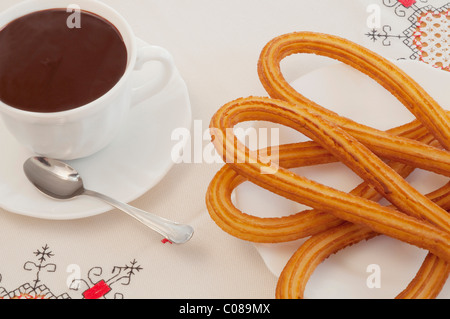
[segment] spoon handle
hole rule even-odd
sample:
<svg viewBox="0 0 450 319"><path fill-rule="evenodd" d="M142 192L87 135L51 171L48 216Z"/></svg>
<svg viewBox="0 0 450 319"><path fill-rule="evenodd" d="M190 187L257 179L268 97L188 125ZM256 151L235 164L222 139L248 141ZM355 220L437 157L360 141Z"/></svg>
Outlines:
<svg viewBox="0 0 450 319"><path fill-rule="evenodd" d="M145 225L149 227L165 237L169 241L176 244L181 244L186 242L193 236L193 228L188 225L179 224L150 213L116 200L105 195L91 190L84 190L83 194L86 195L95 197L130 215Z"/></svg>

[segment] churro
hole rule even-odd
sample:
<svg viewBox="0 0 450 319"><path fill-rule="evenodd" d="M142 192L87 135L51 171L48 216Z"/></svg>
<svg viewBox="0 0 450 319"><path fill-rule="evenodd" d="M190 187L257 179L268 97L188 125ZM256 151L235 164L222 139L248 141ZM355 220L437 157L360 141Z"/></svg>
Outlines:
<svg viewBox="0 0 450 319"><path fill-rule="evenodd" d="M303 298L306 284L315 267L330 255L352 244L383 234L430 251L416 276L396 298L433 298L438 295L450 272L450 216L447 211L450 207L450 183L425 196L404 180L417 167L450 177L450 125L446 112L412 79L388 60L350 41L334 36L309 32L299 32L280 36L269 42L262 51L258 63L258 70L261 81L270 97L251 97L238 99L224 105L212 117L210 127L214 146L226 162L210 183L206 196L208 210L213 220L225 231L236 237L253 242L282 242L310 236L291 258L280 276L276 291L276 298ZM329 57L347 64L371 77L388 90L415 115L416 121L386 131L381 131L352 121L326 109L303 96L288 84L281 73L280 63L285 57L298 53L311 53ZM235 207L230 199L233 189L246 180L284 197L311 207L311 209L280 218L262 218L246 214ZM276 162L266 155L270 150L251 151L228 130L243 121L267 121L287 126L309 137L313 141L279 146ZM290 168L340 161L365 181L348 193L323 185L293 173ZM383 197L391 202L392 206L382 206L376 202Z"/></svg>

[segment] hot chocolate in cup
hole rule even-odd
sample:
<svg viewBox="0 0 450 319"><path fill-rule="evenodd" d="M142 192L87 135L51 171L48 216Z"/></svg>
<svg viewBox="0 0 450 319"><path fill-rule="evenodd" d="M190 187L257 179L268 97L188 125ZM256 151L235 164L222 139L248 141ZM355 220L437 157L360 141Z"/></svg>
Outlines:
<svg viewBox="0 0 450 319"><path fill-rule="evenodd" d="M171 55L163 48L150 45L138 48L134 34L125 19L112 8L96 0L78 0L74 6L73 1L57 0L28 0L0 13L0 115L9 132L24 146L35 154L65 160L70 160L90 156L107 146L117 134L131 106L140 102L163 90L170 80L175 68ZM138 87L132 87L131 74L149 61L158 61L164 66L162 73L149 75L149 80Z"/></svg>

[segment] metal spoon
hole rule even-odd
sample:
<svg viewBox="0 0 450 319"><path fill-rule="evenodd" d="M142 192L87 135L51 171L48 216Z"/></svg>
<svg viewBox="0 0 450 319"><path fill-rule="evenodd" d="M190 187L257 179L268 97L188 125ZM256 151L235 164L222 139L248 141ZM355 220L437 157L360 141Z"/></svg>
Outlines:
<svg viewBox="0 0 450 319"><path fill-rule="evenodd" d="M44 157L31 157L25 161L23 166L25 174L32 184L45 194L53 198L62 200L69 199L79 196L84 195L92 196L100 199L130 215L139 221L162 235L168 240L173 243L179 244L187 242L193 236L193 230L192 226L180 224L173 222L123 203L97 192L85 189L83 183L82 179L77 171L65 163L57 160Z"/></svg>

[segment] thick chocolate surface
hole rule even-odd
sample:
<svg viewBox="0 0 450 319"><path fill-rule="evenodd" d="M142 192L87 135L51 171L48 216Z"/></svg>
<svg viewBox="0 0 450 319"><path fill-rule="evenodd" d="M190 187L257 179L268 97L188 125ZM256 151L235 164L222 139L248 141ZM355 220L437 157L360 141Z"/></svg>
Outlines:
<svg viewBox="0 0 450 319"><path fill-rule="evenodd" d="M40 112L53 112L62 111L78 107L93 101L107 92L115 85L124 73L127 62L127 51L121 35L111 23L98 16L84 11L80 12L80 28L70 28L67 23L68 19L73 22L73 12L66 12L66 9L52 9L32 13L12 21L0 31L0 100L13 107L29 111Z"/></svg>

